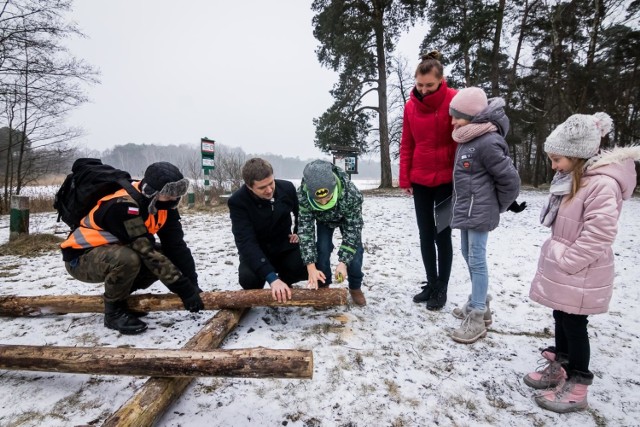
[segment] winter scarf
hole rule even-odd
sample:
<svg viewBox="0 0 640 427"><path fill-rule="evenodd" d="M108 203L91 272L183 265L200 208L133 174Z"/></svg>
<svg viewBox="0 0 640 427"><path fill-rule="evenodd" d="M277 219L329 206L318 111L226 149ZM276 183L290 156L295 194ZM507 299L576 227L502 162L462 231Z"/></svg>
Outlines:
<svg viewBox="0 0 640 427"><path fill-rule="evenodd" d="M572 173L563 173L557 172L553 178L550 187L550 196L546 204L543 206L540 217L541 224L549 228L554 222L564 195L571 193L572 179Z"/></svg>
<svg viewBox="0 0 640 427"><path fill-rule="evenodd" d="M465 143L470 141L478 137L487 133L497 131L497 127L489 121L485 123L471 123L464 126L461 126L453 130L452 136L453 140L459 143Z"/></svg>

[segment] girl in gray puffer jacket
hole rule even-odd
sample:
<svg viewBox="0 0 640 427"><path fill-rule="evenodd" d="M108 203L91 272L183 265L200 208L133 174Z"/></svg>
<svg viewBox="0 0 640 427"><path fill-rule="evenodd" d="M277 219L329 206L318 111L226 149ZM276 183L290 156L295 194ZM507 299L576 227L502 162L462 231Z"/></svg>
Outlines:
<svg viewBox="0 0 640 427"><path fill-rule="evenodd" d="M520 189L520 178L508 152L508 147L504 138L509 128L509 121L504 111L504 101L500 98L488 99L482 88L471 87L460 90L450 103L450 113L454 127L453 138L458 144L454 166L454 184L451 228L461 229L461 251L470 271L472 290L468 301L461 309L455 308L452 315L463 320L461 326L452 333L453 340L463 343L472 343L486 335L486 328L492 321L488 301L488 274L486 258L486 245L489 232L498 226L500 214L509 209L516 210L513 206Z"/></svg>

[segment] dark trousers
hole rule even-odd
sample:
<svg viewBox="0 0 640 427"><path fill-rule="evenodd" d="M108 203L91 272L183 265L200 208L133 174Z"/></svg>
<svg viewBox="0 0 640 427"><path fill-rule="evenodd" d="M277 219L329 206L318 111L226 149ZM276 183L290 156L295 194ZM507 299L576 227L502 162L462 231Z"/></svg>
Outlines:
<svg viewBox="0 0 640 427"><path fill-rule="evenodd" d="M295 247L294 249L276 254L268 257L269 261L276 270L280 280L290 286L294 283L308 279L307 269L302 260L299 247ZM265 280L258 276L241 258L239 268L239 283L243 289L260 289L264 288Z"/></svg>
<svg viewBox="0 0 640 427"><path fill-rule="evenodd" d="M590 350L590 346L587 328L588 320L586 315L580 315L570 314L554 309L553 314L555 321L555 330L556 352L567 354L569 363L567 370L575 370L585 372L589 372Z"/></svg>
<svg viewBox="0 0 640 427"><path fill-rule="evenodd" d="M316 222L317 238L316 246L317 250L317 267L324 273L326 282L321 286L329 286L332 282L332 274L330 262L331 255L334 248L333 241L333 236L335 229L328 226L320 222ZM349 289L355 290L361 288L364 274L362 270L363 264L363 248L360 242L351 261L347 266L348 283Z"/></svg>
<svg viewBox="0 0 640 427"><path fill-rule="evenodd" d="M435 284L437 280L448 284L451 272L453 254L451 234L451 230L449 226L438 234L435 222L435 206L452 195L453 187L451 183L433 187L428 187L413 183L412 187L418 228L419 232L421 252L428 283Z"/></svg>

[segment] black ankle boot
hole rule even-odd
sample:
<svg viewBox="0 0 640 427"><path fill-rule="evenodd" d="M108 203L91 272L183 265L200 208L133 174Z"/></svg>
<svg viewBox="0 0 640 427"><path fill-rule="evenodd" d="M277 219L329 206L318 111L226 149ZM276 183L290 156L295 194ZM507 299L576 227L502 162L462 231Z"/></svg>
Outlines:
<svg viewBox="0 0 640 427"><path fill-rule="evenodd" d="M128 312L125 301L108 302L104 301L105 309L104 326L108 328L116 330L123 334L132 335L141 333L147 329L147 324Z"/></svg>
<svg viewBox="0 0 640 427"><path fill-rule="evenodd" d="M422 291L414 296L412 300L417 303L427 302L430 297L433 291L434 285L428 282L421 282L426 284L422 287Z"/></svg>
<svg viewBox="0 0 640 427"><path fill-rule="evenodd" d="M427 309L433 311L439 310L443 308L447 301L447 297L448 283L443 282L438 280L435 285L432 293L427 301Z"/></svg>

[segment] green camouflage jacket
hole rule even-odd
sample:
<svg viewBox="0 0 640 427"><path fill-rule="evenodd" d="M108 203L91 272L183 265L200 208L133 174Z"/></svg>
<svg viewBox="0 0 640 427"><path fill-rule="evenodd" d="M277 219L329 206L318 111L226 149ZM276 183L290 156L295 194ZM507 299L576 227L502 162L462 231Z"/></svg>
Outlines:
<svg viewBox="0 0 640 427"><path fill-rule="evenodd" d="M362 241L361 234L363 225L362 210L363 195L349 179L346 173L337 166L333 166L333 172L338 178L338 188L339 194L337 203L333 208L323 211L314 209L309 200L304 177L297 191L299 203L299 221L298 232L302 257L305 264L316 263L317 259L315 228L315 221L322 223L332 228L340 228L342 236L342 242L339 248L338 255L339 261L349 264Z"/></svg>

